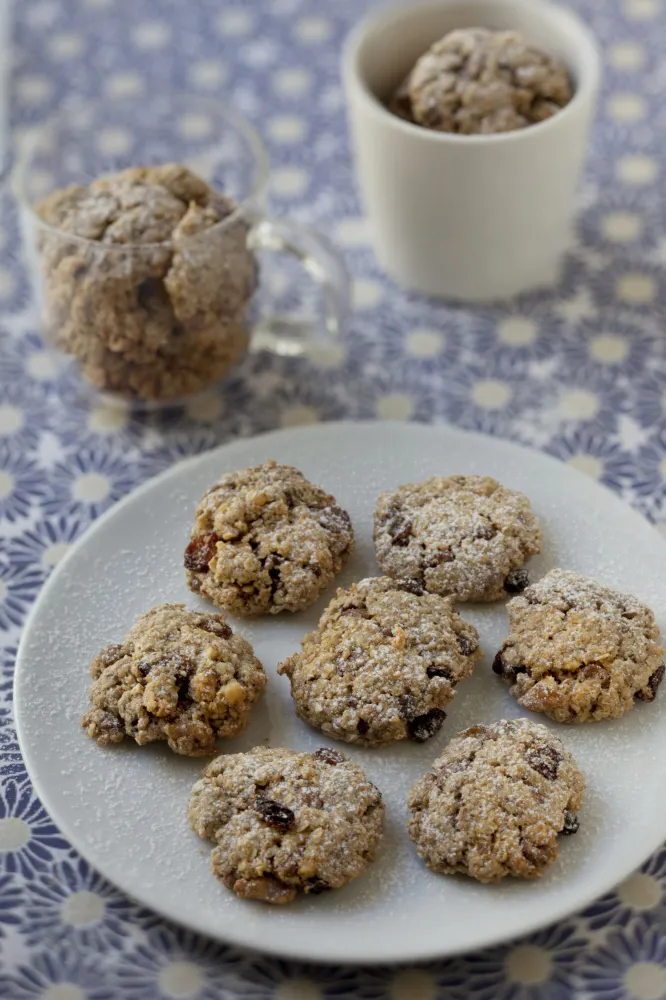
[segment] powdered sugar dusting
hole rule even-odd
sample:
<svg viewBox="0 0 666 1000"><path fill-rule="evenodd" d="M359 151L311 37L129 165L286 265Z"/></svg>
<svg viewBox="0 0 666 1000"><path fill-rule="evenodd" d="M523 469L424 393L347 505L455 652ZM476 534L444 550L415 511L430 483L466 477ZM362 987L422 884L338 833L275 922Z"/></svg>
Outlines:
<svg viewBox="0 0 666 1000"><path fill-rule="evenodd" d="M388 575L416 580L429 592L454 595L461 600L498 600L511 591L510 574L520 568L528 558L541 550L541 528L526 496L503 486L492 477L454 475L449 477L432 477L423 482L411 483L380 496L375 514L374 533L378 563Z"/></svg>
<svg viewBox="0 0 666 1000"><path fill-rule="evenodd" d="M545 713L558 722L577 723L618 718L634 708L636 700L652 702L664 674L663 649L657 641L659 630L651 610L632 596L621 593L569 570L554 569L541 580L509 603L510 634L496 658L492 668L512 684L512 692L524 708Z"/></svg>
<svg viewBox="0 0 666 1000"><path fill-rule="evenodd" d="M173 751L191 756L209 755L215 752L215 738L236 736L245 728L254 703L266 686L266 674L247 641L234 633L222 615L195 612L177 604L158 605L142 614L121 642L108 645L93 659L90 670L93 680L90 692L91 707L81 722L89 736L102 746L120 743L127 735L142 745L165 739Z"/></svg>
<svg viewBox="0 0 666 1000"><path fill-rule="evenodd" d="M411 788L409 801L412 814L409 830L420 854L435 871L450 874L460 871L482 882L494 882L509 876L524 878L538 877L557 859L559 835L578 831L578 811L583 803L584 779L563 743L543 726L524 720L503 720L489 726L475 725L450 742L428 773Z"/></svg>
<svg viewBox="0 0 666 1000"><path fill-rule="evenodd" d="M439 428L385 424L327 425L239 442L189 461L135 495L92 528L81 545L55 572L26 628L17 674L16 707L21 741L38 793L65 833L98 868L135 898L202 932L241 944L331 961L413 959L471 948L551 922L579 907L633 870L661 841L666 824L666 803L652 791L666 776L666 733L663 694L651 705L640 705L620 720L566 729L546 721L575 757L587 781L580 831L561 844L559 859L537 884L509 881L487 888L468 879L436 877L417 857L407 833L409 787L425 773L452 735L470 726L524 714L489 665L508 632L504 604L465 606L464 615L479 631L485 658L459 687L440 733L423 746L407 740L380 750L342 746L383 793L386 804L385 834L378 857L365 875L339 891L297 901L279 911L236 900L211 878L208 853L188 827L185 807L202 763L175 755L164 744L140 748L128 744L101 751L79 729L79 719L86 706L89 663L101 647L125 634L140 612L159 602L185 603L190 607L211 607L187 592L181 563L193 511L204 490L224 472L275 459L300 467L306 476L334 494L353 520L358 548L338 580L341 587L377 573L372 540L372 514L379 494L404 482L462 473L494 476L508 487L525 492L544 527L543 552L530 563L535 580L554 566L565 566L636 596L652 608L663 631L666 626L666 593L663 582L664 542L645 522L601 487L555 461L499 441ZM325 741L296 718L286 680L276 676L276 664L296 651L305 632L313 630L331 595L329 591L308 613L231 623L251 642L270 679L243 736L224 744L230 753L260 745L314 750ZM175 892L166 871L185 875Z"/></svg>
<svg viewBox="0 0 666 1000"><path fill-rule="evenodd" d="M340 887L363 874L374 858L381 838L384 809L379 791L365 777L360 767L336 752L308 754L285 749L256 748L245 754L220 756L210 764L193 790L189 805L190 825L195 832L217 845L213 852L213 874L239 896L279 903L292 902L298 890L315 895Z"/></svg>
<svg viewBox="0 0 666 1000"><path fill-rule="evenodd" d="M408 738L423 742L437 734L445 718L444 709L454 697L456 685L470 675L479 655L477 630L459 616L451 599L425 593L408 581L395 581L385 576L362 580L347 590L340 589L323 614L317 629L302 640L302 650L278 666L278 672L289 677L296 710L301 718L330 737L375 747Z"/></svg>
<svg viewBox="0 0 666 1000"><path fill-rule="evenodd" d="M206 492L197 508L191 540L185 552L185 561L190 589L207 597L220 607L242 616L302 610L314 603L340 571L353 548L353 532L347 513L337 505L334 497L310 482L295 468L270 461L259 466L227 474Z"/></svg>

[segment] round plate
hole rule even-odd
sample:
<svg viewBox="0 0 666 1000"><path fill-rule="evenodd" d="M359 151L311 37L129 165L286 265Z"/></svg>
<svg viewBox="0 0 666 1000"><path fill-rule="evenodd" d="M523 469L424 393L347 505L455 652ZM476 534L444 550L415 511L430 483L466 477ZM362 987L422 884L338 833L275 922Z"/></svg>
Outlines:
<svg viewBox="0 0 666 1000"><path fill-rule="evenodd" d="M459 729L522 713L489 665L508 628L504 606L462 606L462 613L478 627L485 656L470 679L462 683L440 734L426 744L403 743L380 751L340 745L382 790L388 808L380 857L366 875L341 890L278 908L236 899L209 872L209 847L189 830L186 813L189 792L203 761L174 755L163 744L140 748L128 740L117 748L99 749L78 726L87 705L88 664L103 645L120 641L139 613L163 601L203 605L185 586L182 557L198 498L222 473L272 459L298 466L305 475L331 492L352 516L358 542L355 555L338 582L343 586L377 571L370 534L376 497L383 490L434 474L485 473L527 493L544 525L544 553L530 564L534 578L556 565L571 568L639 596L653 608L663 631L666 626L666 545L648 523L599 485L552 459L502 441L443 428L406 424L338 424L281 432L234 443L182 463L142 487L98 521L52 575L26 625L16 673L16 716L21 746L35 789L63 833L96 868L132 897L173 920L219 939L285 956L333 962L397 962L448 956L529 932L581 908L632 872L666 836L666 797L654 791L666 785L666 697L638 706L620 721L576 727L550 725L574 753L588 781L579 834L562 840L559 859L542 880L483 886L467 878L433 875L417 857L406 831L408 789ZM244 735L223 745L224 752L244 751L258 744L311 750L331 741L308 729L293 712L287 679L276 676L277 662L296 650L303 633L313 628L332 590L309 613L236 623L267 668L270 683Z"/></svg>

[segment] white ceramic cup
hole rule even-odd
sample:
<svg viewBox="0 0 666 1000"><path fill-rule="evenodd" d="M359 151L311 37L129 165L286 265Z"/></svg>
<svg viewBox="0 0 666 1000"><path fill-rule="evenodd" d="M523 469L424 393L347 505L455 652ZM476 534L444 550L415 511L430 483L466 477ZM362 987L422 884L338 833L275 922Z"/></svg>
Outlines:
<svg viewBox="0 0 666 1000"><path fill-rule="evenodd" d="M601 58L594 37L575 14L543 0L437 0L431 3L380 9L363 20L350 34L343 53L343 77L361 194L369 220L375 254L383 268L399 284L426 295L463 301L493 301L557 282L563 253L570 243L576 196L601 74ZM420 56L435 41L454 28L477 27L520 30L529 42L562 59L572 75L576 93L568 105L548 120L516 131L491 135L446 134L413 125L390 113L384 104Z"/></svg>

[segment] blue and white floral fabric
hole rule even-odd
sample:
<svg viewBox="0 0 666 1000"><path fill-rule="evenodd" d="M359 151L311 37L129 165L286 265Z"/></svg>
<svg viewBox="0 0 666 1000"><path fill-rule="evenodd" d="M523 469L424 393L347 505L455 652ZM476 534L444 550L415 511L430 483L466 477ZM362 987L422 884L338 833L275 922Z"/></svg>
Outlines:
<svg viewBox="0 0 666 1000"><path fill-rule="evenodd" d="M446 422L533 444L603 482L648 516L666 535L666 47L666 0L577 0L573 3L597 34L604 51L605 79L580 206L578 233L555 293L530 295L504 308L454 309L402 293L383 278L372 256L354 187L337 67L342 39L367 0L16 0L13 11L12 125L16 132L47 118L67 95L136 94L167 87L223 96L257 124L271 151L273 208L319 226L343 246L353 278L355 318L338 347L305 361L256 355L240 366L226 387L185 408L139 416L82 401L71 388L58 389L31 310L29 283L21 260L16 213L6 187L0 194L0 993L3 1000L221 1000L334 1000L428 1000L470 997L474 1000L556 1000L574 995L602 1000L658 1000L666 997L666 849L589 910L524 942L417 969L321 969L239 953L171 926L125 899L82 861L57 830L35 797L21 760L11 720L12 670L21 627L44 579L91 520L138 484L178 460L240 435L338 418L404 418Z"/></svg>

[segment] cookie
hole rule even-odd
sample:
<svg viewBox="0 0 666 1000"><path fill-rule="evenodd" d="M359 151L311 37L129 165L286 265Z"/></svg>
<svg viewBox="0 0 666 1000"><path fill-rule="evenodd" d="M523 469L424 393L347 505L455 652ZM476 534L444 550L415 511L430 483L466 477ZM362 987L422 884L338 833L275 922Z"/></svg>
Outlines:
<svg viewBox="0 0 666 1000"><path fill-rule="evenodd" d="M335 498L310 482L295 468L270 461L263 465L227 474L204 495L196 511L195 522L184 560L189 588L234 615L246 616L302 610L316 602L342 568L353 548L353 532L349 515L336 504Z"/></svg>
<svg viewBox="0 0 666 1000"><path fill-rule="evenodd" d="M248 223L238 212L234 200L218 192L182 164L131 168L84 184L56 190L35 206L39 216L52 227L41 232L39 247L44 284L45 311L44 320L48 336L65 352L75 356L85 377L97 388L144 400L174 399L196 392L220 380L245 353L249 336L243 316L257 283L257 261L247 246Z"/></svg>
<svg viewBox="0 0 666 1000"><path fill-rule="evenodd" d="M91 709L84 715L81 724L89 736L102 746L121 742L126 735L141 745L164 739L175 753L194 756L215 754L217 737L233 737L242 732L248 722L252 707L268 682L262 666L246 639L234 634L222 615L190 611L180 604L164 604L142 614L121 643L108 646L93 660L90 671L94 681L90 690Z"/></svg>
<svg viewBox="0 0 666 1000"><path fill-rule="evenodd" d="M216 329L199 335L188 342L186 364L179 352L161 357L157 363L149 358L137 362L128 354L120 354L105 347L98 338L91 337L81 328L73 332L66 351L76 355L85 378L95 388L101 391L129 396L144 400L177 400L200 392L205 385L220 380L245 353L249 342L249 330L240 322L226 322L220 319Z"/></svg>
<svg viewBox="0 0 666 1000"><path fill-rule="evenodd" d="M220 756L210 763L193 789L189 805L189 825L201 837L215 843L211 858L213 874L237 896L279 905L292 901L299 891L314 895L340 887L363 874L374 859L382 834L384 808L379 790L367 780L362 770L336 750L322 748L313 754L286 749L261 748L240 754Z"/></svg>
<svg viewBox="0 0 666 1000"><path fill-rule="evenodd" d="M541 533L539 522L524 494L504 487L490 477L454 475L447 478L433 477L423 482L401 486L397 491L384 493L379 498L374 520L374 537L377 560L382 570L391 577L411 580L430 593L453 596L462 601L493 601L524 589L529 581L523 566L527 559L540 551Z"/></svg>
<svg viewBox="0 0 666 1000"><path fill-rule="evenodd" d="M410 820L409 833L418 853L432 870L445 874L463 873L481 882L495 882L505 877L533 878L540 875L557 859L559 834L573 834L579 829L578 811L581 807L585 782L570 752L544 726L522 719L469 727L452 740L433 765L431 771L414 784L409 795Z"/></svg>
<svg viewBox="0 0 666 1000"><path fill-rule="evenodd" d="M557 722L574 723L619 718L634 706L635 700L652 701L664 675L663 648L658 644L659 630L651 610L632 596L619 593L571 571L555 569L507 604L510 632L493 663L493 670L511 685L511 693L525 709L546 714Z"/></svg>
<svg viewBox="0 0 666 1000"><path fill-rule="evenodd" d="M416 63L408 79L409 109L416 123L441 132L468 134L500 133L524 128L553 116L572 99L573 91L568 71L561 61L528 44L518 32L471 28L452 31L434 44Z"/></svg>
<svg viewBox="0 0 666 1000"><path fill-rule="evenodd" d="M451 599L425 593L409 581L397 581L386 577L365 579L346 590L339 590L321 617L317 629L302 640L302 650L279 665L278 672L289 677L296 710L302 720L331 737L368 746L378 746L409 738L421 743L437 733L445 718L444 708L454 697L456 685L471 673L479 654L477 630L459 616Z"/></svg>

